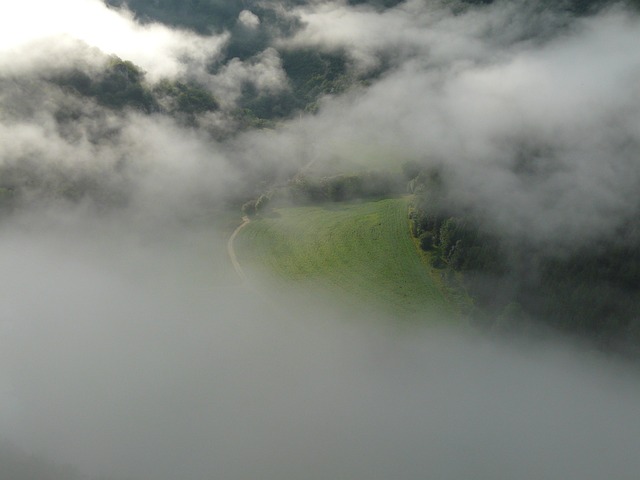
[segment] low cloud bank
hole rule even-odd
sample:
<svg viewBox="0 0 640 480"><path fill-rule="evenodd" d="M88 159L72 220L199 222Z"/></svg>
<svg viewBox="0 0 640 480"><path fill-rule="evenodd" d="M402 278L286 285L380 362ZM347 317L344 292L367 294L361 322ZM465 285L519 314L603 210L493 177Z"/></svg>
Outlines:
<svg viewBox="0 0 640 480"><path fill-rule="evenodd" d="M344 317L320 297L314 305L292 298L275 308L243 289L225 259L224 237L206 227L174 228L158 227L134 228L122 219L100 220L52 213L45 217L25 219L3 228L0 252L2 307L0 330L0 425L3 439L28 453L78 468L82 474L141 479L258 478L414 478L425 475L464 478L582 479L586 477L634 478L640 466L634 447L640 427L640 380L635 369L572 345L542 342L536 346L469 337L463 333L417 326L399 330L388 323Z"/></svg>

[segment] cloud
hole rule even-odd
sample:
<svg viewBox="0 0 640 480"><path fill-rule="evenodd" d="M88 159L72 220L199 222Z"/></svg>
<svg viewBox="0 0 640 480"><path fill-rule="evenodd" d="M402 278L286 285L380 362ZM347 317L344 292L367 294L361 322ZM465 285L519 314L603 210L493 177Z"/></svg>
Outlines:
<svg viewBox="0 0 640 480"><path fill-rule="evenodd" d="M312 47L330 51L343 50L350 56L356 68L365 71L378 67L383 59L397 65L408 59L417 57L433 65L446 65L454 61L487 61L488 48L496 46L503 48L534 35L540 37L552 32L565 20L564 16L556 12L532 8L531 2L498 2L500 7L493 9L469 9L457 16L452 15L451 6L443 2L426 2L413 0L400 3L397 7L381 11L367 5L353 7L341 2L326 2L306 4L294 10L304 25L293 37L280 40L283 47Z"/></svg>
<svg viewBox="0 0 640 480"><path fill-rule="evenodd" d="M59 66L69 61L69 56L75 56L78 43L83 43L110 55L116 55L140 65L148 74L150 78L171 77L183 74L190 68L204 69L208 63L219 57L228 37L224 34L217 36L200 36L190 32L173 29L157 23L142 25L136 22L130 12L125 9L111 9L99 0L66 0L54 3L40 0L28 0L23 2L13 2L10 8L5 8L0 23L0 63L6 73L7 68L36 71L48 65Z"/></svg>
<svg viewBox="0 0 640 480"><path fill-rule="evenodd" d="M152 216L169 216L209 208L230 194L239 194L246 186L238 169L219 145L204 132L183 127L168 117L143 115L135 112L119 113L70 97L46 86L39 92L46 95L46 101L35 94L32 99L39 108L36 115L31 115L31 108L26 108L18 118L0 118L0 165L3 169L2 187L17 188L21 194L22 202L34 201L31 207L42 206L38 199L52 202L57 197L78 197L106 208L117 208L127 205L133 215ZM58 122L59 109L72 111L72 121ZM25 92L19 92L20 96L9 95L14 101L17 97L24 110Z"/></svg>
<svg viewBox="0 0 640 480"><path fill-rule="evenodd" d="M281 308L266 304L240 286L226 260L225 237L207 221L184 228L158 224L150 228L132 224L118 216L90 217L51 210L4 225L0 246L2 313L0 323L0 425L3 436L25 451L79 467L87 476L110 475L116 478L195 479L216 475L229 479L251 478L284 479L337 477L405 480L422 475L463 478L581 479L590 476L632 479L640 467L634 441L640 428L640 381L626 366L570 345L540 342L537 346L469 338L464 334L415 326L404 331L367 319L348 317L322 299L300 301L295 295L279 294Z"/></svg>
<svg viewBox="0 0 640 480"><path fill-rule="evenodd" d="M208 79L209 86L224 106L233 107L248 83L264 94L272 94L280 92L288 88L287 76L282 67L282 61L277 51L273 48L268 48L259 54L245 61L235 58L231 59L217 74Z"/></svg>
<svg viewBox="0 0 640 480"><path fill-rule="evenodd" d="M260 24L260 20L258 16L249 10L242 10L239 15L238 18L239 23L246 27L250 29L256 29Z"/></svg>

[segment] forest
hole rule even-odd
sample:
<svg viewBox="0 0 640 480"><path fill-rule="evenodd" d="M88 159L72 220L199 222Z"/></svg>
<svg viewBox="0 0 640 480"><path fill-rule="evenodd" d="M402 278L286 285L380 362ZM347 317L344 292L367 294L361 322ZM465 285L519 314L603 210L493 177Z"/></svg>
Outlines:
<svg viewBox="0 0 640 480"><path fill-rule="evenodd" d="M476 301L479 317L494 327L507 330L525 329L533 323L541 322L548 327L567 333L579 335L593 339L601 348L624 351L633 355L638 355L640 320L640 258L639 217L630 218L614 234L592 243L571 245L558 251L529 243L526 238L517 240L496 234L491 227L491 219L482 218L461 205L455 206L441 202L447 177L439 169L424 170L409 182L415 198L409 217L413 235L418 238L422 249L431 253L434 267L462 273L461 288L466 289Z"/></svg>

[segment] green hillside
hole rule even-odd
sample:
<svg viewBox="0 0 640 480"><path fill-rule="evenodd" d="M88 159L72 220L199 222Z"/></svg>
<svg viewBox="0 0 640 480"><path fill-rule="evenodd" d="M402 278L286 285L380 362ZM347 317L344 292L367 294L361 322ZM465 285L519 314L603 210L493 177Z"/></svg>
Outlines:
<svg viewBox="0 0 640 480"><path fill-rule="evenodd" d="M428 313L450 313L454 310L446 297L438 273L432 271L421 258L410 235L407 217L407 199L400 198L354 203L329 203L312 206L277 208L266 218L254 219L238 236L236 247L239 260L244 268L260 269L270 277L293 283L313 282L345 301L357 302L370 308L404 317L413 317Z"/></svg>

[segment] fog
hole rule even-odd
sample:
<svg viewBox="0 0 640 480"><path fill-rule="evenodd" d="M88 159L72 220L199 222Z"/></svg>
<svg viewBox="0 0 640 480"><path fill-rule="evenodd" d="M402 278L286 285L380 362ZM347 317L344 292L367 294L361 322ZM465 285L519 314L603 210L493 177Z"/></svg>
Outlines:
<svg viewBox="0 0 640 480"><path fill-rule="evenodd" d="M406 1L387 9L341 2L298 2L288 10L277 2L260 2L260 8L299 22L293 32L270 29L262 50L249 58L228 57L225 48L236 33L221 28L206 35L138 18L126 8L108 8L98 0L32 1L7 4L0 18L0 188L27 177L21 202L0 219L0 478L24 480L44 461L43 480L54 478L55 465L71 466L81 478L133 479L413 479L417 478L532 479L636 478L640 467L640 378L637 367L564 338L487 337L470 329L401 323L397 319L343 310L322 293L260 284L249 270L252 289L238 278L226 256L226 240L241 217L228 203L270 171L284 176L312 160L318 172L341 163L366 168L383 156L392 164L412 160L445 168L448 202L476 209L502 235L552 249L605 238L638 211L640 102L640 24L635 13L616 3L589 17L579 17L531 2L497 2L490 6L466 7L456 2ZM115 111L52 84L47 76L74 67L97 73L111 54L132 61L145 69L148 81L196 79L218 97L221 109L187 125L158 112ZM302 47L345 53L350 75L371 76L345 93L325 96L314 115L301 113L279 120L273 129L236 131L232 113L246 82L265 96L292 88L282 67L281 52ZM236 23L247 32L270 28L254 2L245 2ZM73 202L50 195L72 184L90 184L96 193ZM57 116L66 109L81 112L62 128ZM210 134L213 129L235 132L226 138Z"/></svg>
<svg viewBox="0 0 640 480"><path fill-rule="evenodd" d="M82 220L51 214L3 229L0 259L2 268L1 381L0 429L4 439L38 457L77 467L84 475L142 479L259 478L506 478L634 478L640 465L635 452L640 424L640 378L635 370L569 343L503 341L423 326L396 328L392 319L345 317L319 297L313 306L282 294L276 298L288 300L275 307L247 291L224 260L224 239L205 224L181 230L150 228L143 232L122 232L121 219Z"/></svg>

